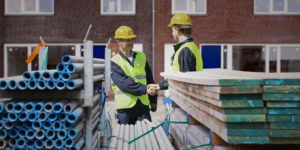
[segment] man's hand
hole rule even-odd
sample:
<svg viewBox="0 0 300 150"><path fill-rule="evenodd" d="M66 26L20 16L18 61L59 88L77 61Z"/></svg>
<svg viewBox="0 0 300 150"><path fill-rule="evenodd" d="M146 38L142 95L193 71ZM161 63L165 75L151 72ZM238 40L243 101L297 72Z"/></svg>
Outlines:
<svg viewBox="0 0 300 150"><path fill-rule="evenodd" d="M147 87L147 94L151 95L152 96L156 95L160 89L159 85L157 84L149 84Z"/></svg>
<svg viewBox="0 0 300 150"><path fill-rule="evenodd" d="M151 103L150 106L151 106L150 110L153 112L156 112L157 108L157 104Z"/></svg>

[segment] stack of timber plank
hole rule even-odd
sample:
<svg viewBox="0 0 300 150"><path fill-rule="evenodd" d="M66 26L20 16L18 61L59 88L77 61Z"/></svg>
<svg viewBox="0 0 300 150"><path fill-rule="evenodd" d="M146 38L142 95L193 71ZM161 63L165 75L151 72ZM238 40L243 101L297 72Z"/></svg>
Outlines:
<svg viewBox="0 0 300 150"><path fill-rule="evenodd" d="M266 117L267 113L267 109L264 104L262 97L263 92L261 82L265 78L300 78L300 73L290 74L276 74L256 73L237 71L230 71L218 69L210 69L199 72L187 72L189 73L172 72L162 73L162 76L169 78L169 85L170 96L178 106L197 120L217 134L226 142L232 144L266 144L270 143L270 132Z"/></svg>
<svg viewBox="0 0 300 150"><path fill-rule="evenodd" d="M108 149L115 150L164 150L172 150L174 149L169 140L162 127L160 127L139 139L138 139L132 143L128 144L128 142L142 135L148 131L152 129L152 127L156 126L159 124L157 123L151 123L150 125L144 121L137 121L135 125L123 124L117 124L116 128L113 131L112 137L110 143L108 147Z"/></svg>
<svg viewBox="0 0 300 150"><path fill-rule="evenodd" d="M268 107L267 119L270 124L270 142L273 144L300 144L300 79L263 79L262 84L263 82L263 98L266 103L267 109Z"/></svg>

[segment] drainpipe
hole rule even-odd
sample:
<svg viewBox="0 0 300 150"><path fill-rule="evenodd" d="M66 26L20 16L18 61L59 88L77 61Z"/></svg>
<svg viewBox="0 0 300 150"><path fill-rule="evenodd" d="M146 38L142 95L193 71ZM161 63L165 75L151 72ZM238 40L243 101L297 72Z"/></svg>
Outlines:
<svg viewBox="0 0 300 150"><path fill-rule="evenodd" d="M155 81L155 0L152 0L152 66L153 78Z"/></svg>

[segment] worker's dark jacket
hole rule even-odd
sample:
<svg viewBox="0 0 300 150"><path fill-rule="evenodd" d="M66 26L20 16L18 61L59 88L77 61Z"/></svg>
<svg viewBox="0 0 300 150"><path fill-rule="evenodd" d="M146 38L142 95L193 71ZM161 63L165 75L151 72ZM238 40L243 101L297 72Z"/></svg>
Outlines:
<svg viewBox="0 0 300 150"><path fill-rule="evenodd" d="M178 59L180 67L180 72L185 72L196 71L196 59L194 55L190 49L186 47L180 52ZM190 37L186 39L186 40L176 44L175 46L174 44L174 49L175 51L172 57L172 61L170 62L173 62L174 56L177 51L181 46L182 45L188 42L192 42L194 40ZM168 84L167 79L160 81L159 85L161 90L165 90L168 89Z"/></svg>

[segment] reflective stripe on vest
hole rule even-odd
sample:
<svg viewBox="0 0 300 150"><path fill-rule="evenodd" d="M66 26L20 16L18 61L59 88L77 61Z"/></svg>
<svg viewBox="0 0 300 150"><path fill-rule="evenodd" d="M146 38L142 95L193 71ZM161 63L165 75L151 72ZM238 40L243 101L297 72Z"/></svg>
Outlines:
<svg viewBox="0 0 300 150"><path fill-rule="evenodd" d="M124 71L127 76L131 78L136 82L138 82L142 84L147 85L146 74L145 70L146 62L146 57L144 53L136 51L133 52L137 53L134 62L134 66L132 67L128 61L124 58L118 54L114 56L111 60L116 64ZM115 108L118 109L122 109L129 108L133 107L136 103L137 99L140 99L143 104L145 105L149 105L150 103L148 95L146 94L140 96L136 96L122 91L112 82L112 88L114 92L115 100Z"/></svg>
<svg viewBox="0 0 300 150"><path fill-rule="evenodd" d="M192 52L196 59L196 71L202 71L203 69L203 64L201 55L199 50L197 46L194 42L188 42L182 45L181 46L176 52L174 56L174 58L172 64L172 70L175 71L180 71L180 67L178 59L180 53L183 49L184 48L186 47Z"/></svg>

